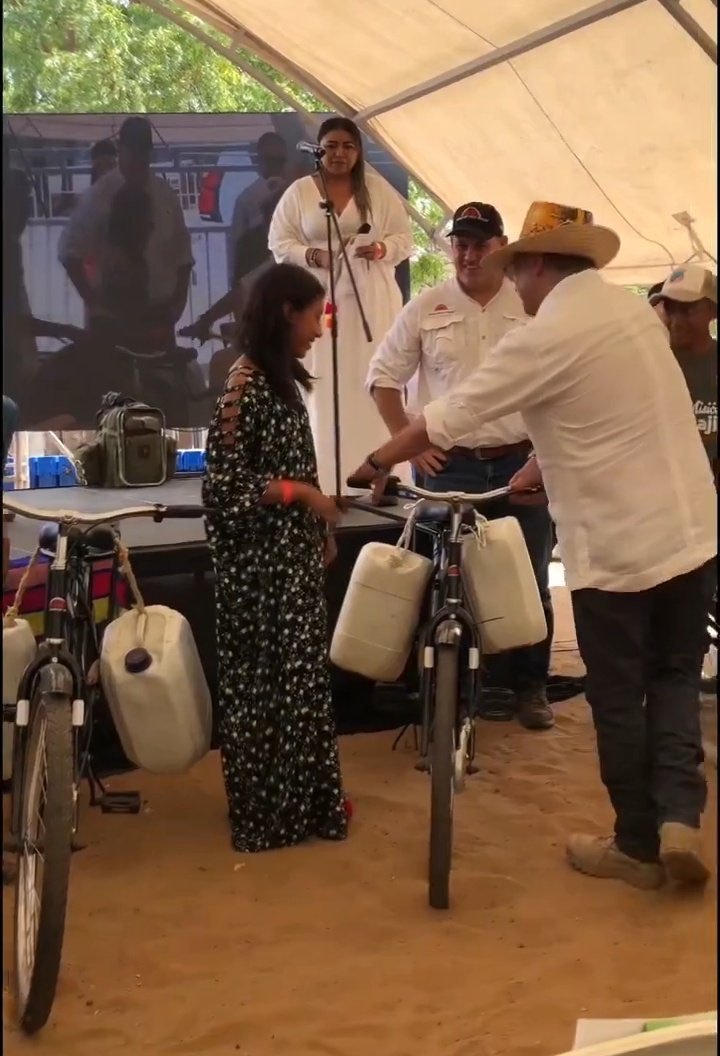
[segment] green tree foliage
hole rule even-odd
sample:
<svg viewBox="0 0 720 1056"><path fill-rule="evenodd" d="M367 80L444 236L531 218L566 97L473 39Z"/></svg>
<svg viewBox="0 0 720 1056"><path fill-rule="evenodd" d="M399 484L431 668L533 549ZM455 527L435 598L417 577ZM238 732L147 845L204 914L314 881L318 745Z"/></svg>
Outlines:
<svg viewBox="0 0 720 1056"><path fill-rule="evenodd" d="M155 112L280 112L288 109L275 95L200 41L139 3L128 0L5 0L3 7L3 110L12 113ZM445 258L434 252L425 233L416 225L412 272L414 290L440 281L445 271ZM308 110L324 110L319 101L253 55L244 53L246 61L279 85ZM443 215L436 203L413 185L410 198L417 209L437 224Z"/></svg>

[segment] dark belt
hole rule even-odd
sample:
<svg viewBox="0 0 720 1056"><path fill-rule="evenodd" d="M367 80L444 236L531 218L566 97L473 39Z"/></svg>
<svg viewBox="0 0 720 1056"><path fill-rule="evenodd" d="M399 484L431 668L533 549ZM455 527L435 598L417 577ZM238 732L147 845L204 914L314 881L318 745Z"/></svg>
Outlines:
<svg viewBox="0 0 720 1056"><path fill-rule="evenodd" d="M450 457L455 454L474 457L480 460L489 460L498 459L513 454L529 454L532 449L532 445L530 441L526 439L513 444L497 446L498 447L480 447L472 449L459 446L452 448L449 453Z"/></svg>

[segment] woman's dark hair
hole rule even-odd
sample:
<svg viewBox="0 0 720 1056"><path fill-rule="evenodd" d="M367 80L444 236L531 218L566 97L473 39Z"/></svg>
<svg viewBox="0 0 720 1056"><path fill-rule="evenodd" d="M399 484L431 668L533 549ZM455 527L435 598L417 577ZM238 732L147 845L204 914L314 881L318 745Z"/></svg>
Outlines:
<svg viewBox="0 0 720 1056"><path fill-rule="evenodd" d="M290 264L275 264L259 275L253 284L248 301L243 313L239 341L239 350L251 360L264 374L271 389L287 403L296 403L299 398L295 382L307 391L311 391L313 378L304 366L295 356L290 342L292 326L286 315L287 307L297 311L303 311L326 295L321 283L304 268Z"/></svg>
<svg viewBox="0 0 720 1056"><path fill-rule="evenodd" d="M371 205L365 177L365 164L363 143L361 133L353 121L347 118L339 117L333 117L324 121L320 127L318 134L318 142L322 142L325 136L334 131L341 131L347 133L353 140L358 151L358 158L351 172L351 182L352 190L363 224L367 222L371 212Z"/></svg>

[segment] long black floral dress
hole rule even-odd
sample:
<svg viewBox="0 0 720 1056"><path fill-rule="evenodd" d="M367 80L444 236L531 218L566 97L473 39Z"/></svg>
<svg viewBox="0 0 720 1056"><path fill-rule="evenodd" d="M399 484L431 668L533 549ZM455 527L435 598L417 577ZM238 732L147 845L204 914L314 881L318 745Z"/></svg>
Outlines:
<svg viewBox="0 0 720 1056"><path fill-rule="evenodd" d="M273 392L262 374L236 367L231 371L226 390L233 402L223 416L221 399L209 430L203 503L222 511L207 520L207 535L216 575L217 637L221 755L234 847L240 851L254 852L296 844L312 836L341 841L348 834L332 708L327 653L327 626L323 558L324 532L314 515L304 506L259 505L268 481L285 478L317 485L316 459L308 415L300 398L292 408ZM237 416L229 424L228 411Z"/></svg>

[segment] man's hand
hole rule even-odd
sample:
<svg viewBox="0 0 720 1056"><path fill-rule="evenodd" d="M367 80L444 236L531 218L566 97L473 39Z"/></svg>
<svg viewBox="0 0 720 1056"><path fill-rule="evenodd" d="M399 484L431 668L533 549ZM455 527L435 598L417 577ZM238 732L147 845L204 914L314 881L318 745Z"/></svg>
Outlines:
<svg viewBox="0 0 720 1056"><path fill-rule="evenodd" d="M419 472L423 476L435 477L444 467L447 461L447 454L437 448L432 447L416 458L412 460L412 464Z"/></svg>
<svg viewBox="0 0 720 1056"><path fill-rule="evenodd" d="M510 480L509 485L511 493L510 502L517 504L538 506L547 504L547 497L544 491L541 471L536 458L532 456L525 464Z"/></svg>
<svg viewBox="0 0 720 1056"><path fill-rule="evenodd" d="M179 336L193 340L197 340L204 344L209 338L211 329L211 325L202 314L195 322L179 331Z"/></svg>

